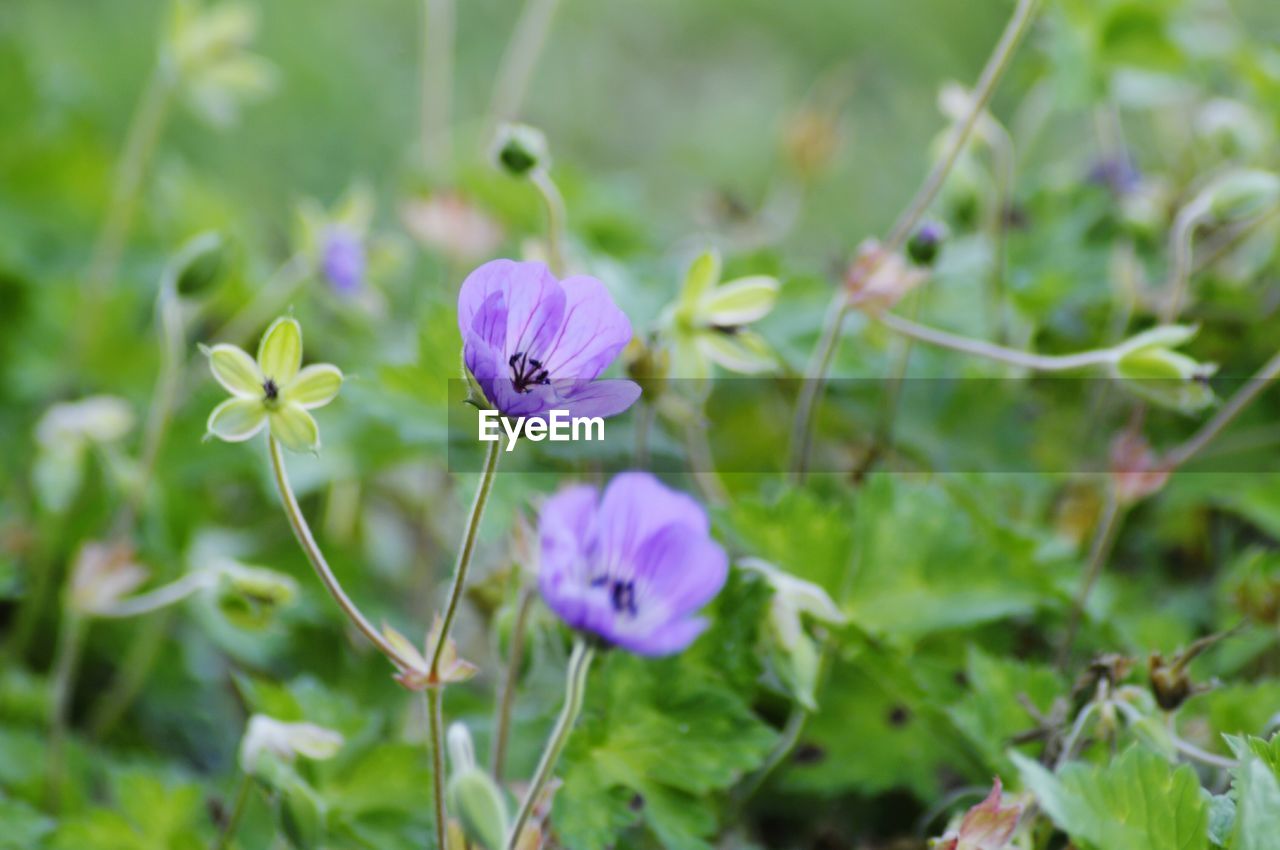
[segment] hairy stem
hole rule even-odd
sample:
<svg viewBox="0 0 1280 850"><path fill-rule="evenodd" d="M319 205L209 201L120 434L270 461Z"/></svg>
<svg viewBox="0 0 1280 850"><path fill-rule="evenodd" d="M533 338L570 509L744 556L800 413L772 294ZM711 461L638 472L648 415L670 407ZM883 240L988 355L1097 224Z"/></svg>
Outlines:
<svg viewBox="0 0 1280 850"><path fill-rule="evenodd" d="M428 725L431 748L433 799L437 846L443 848L447 847L448 819L445 798L445 787L446 777L444 755L444 733L443 706L444 688L442 684L427 687L424 693L428 718Z"/></svg>
<svg viewBox="0 0 1280 850"><path fill-rule="evenodd" d="M494 723L493 742L491 757L491 773L495 781L501 784L505 767L512 713L520 670L523 660L527 623L535 596L533 585L526 584L521 588L517 603L517 610L510 641L509 655L504 676L501 681Z"/></svg>
<svg viewBox="0 0 1280 850"><path fill-rule="evenodd" d="M975 86L970 111L951 136L951 143L944 155L935 165L884 241L881 257L891 256L901 248L942 187L968 141L974 127L990 100L1017 47L1025 36L1038 5L1038 0L1019 0L1014 12ZM826 376L838 345L845 318L849 309L846 293L840 288L833 298L826 325L807 367L793 426L791 468L795 481L804 481L812 440L813 420ZM875 271L874 267L867 271L868 276Z"/></svg>
<svg viewBox="0 0 1280 850"><path fill-rule="evenodd" d="M589 670L595 651L580 637L575 640L566 674L566 693L564 705L547 743L518 812L507 840L507 850L515 850L525 826L528 822L542 790L551 776L557 761L569 737L581 711Z"/></svg>
<svg viewBox="0 0 1280 850"><path fill-rule="evenodd" d="M342 610L359 630L401 670L413 669L413 664L402 656L396 649L365 617L344 591L320 549L300 508L289 482L280 444L271 434L268 439L270 457L276 483L286 515L297 540L321 581Z"/></svg>

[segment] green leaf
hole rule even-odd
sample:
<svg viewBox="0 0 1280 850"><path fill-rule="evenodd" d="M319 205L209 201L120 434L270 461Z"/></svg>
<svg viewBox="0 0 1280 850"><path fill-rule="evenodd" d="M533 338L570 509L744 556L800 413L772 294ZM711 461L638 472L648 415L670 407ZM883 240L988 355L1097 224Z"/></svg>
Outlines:
<svg viewBox="0 0 1280 850"><path fill-rule="evenodd" d="M1237 796L1236 825L1236 838L1232 850L1280 850L1280 783L1275 772L1261 758L1249 757L1235 772L1236 779L1234 785Z"/></svg>
<svg viewBox="0 0 1280 850"><path fill-rule="evenodd" d="M701 848L716 827L716 817L698 802L699 797L724 789L763 760L774 740L774 734L733 691L683 657L654 661L614 652L593 672L583 719L571 739L563 761L564 784L552 812L556 831L570 849L586 850L611 844L626 822L622 802L638 807L641 817L667 847Z"/></svg>
<svg viewBox="0 0 1280 850"><path fill-rule="evenodd" d="M1209 804L1193 769L1186 765L1176 766L1148 751L1134 746L1109 765L1092 767L1077 763L1069 764L1056 775L1020 753L1010 753L1023 778L1053 822L1076 841L1100 850L1202 850L1208 846Z"/></svg>
<svg viewBox="0 0 1280 850"><path fill-rule="evenodd" d="M26 803L19 800L7 799L0 799L0 850L26 850L39 846L41 842L54 828L54 821Z"/></svg>

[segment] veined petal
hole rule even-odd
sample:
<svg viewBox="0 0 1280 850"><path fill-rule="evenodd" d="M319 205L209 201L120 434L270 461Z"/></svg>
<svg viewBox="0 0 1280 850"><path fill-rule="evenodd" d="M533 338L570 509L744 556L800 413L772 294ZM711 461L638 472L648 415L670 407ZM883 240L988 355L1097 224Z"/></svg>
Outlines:
<svg viewBox="0 0 1280 850"><path fill-rule="evenodd" d="M320 443L317 423L309 413L296 403L285 403L269 413L271 434L286 448L295 452L317 451Z"/></svg>
<svg viewBox="0 0 1280 850"><path fill-rule="evenodd" d="M237 397L261 399L263 392L263 377L258 365L249 354L236 346L224 343L213 346L208 352L210 367L215 379L226 389Z"/></svg>
<svg viewBox="0 0 1280 850"><path fill-rule="evenodd" d="M302 369L293 380L282 391L285 401L295 403L308 410L328 404L339 393L343 380L343 373L336 366L329 364L313 364Z"/></svg>
<svg viewBox="0 0 1280 850"><path fill-rule="evenodd" d="M261 430L267 419L267 411L261 399L232 398L218 405L212 412L207 422L207 429L209 433L227 442L240 442L250 439Z"/></svg>
<svg viewBox="0 0 1280 850"><path fill-rule="evenodd" d="M302 335L299 323L290 317L281 317L271 324L262 337L258 352L258 364L264 377L274 380L277 386L284 386L294 379L301 367L302 353Z"/></svg>
<svg viewBox="0 0 1280 850"><path fill-rule="evenodd" d="M655 533L670 525L686 526L704 535L708 533L709 521L705 510L689 495L666 487L654 475L644 472L629 472L616 475L604 492L598 514L600 557L604 564L633 564L637 552Z"/></svg>
<svg viewBox="0 0 1280 850"><path fill-rule="evenodd" d="M564 305L560 324L553 337L549 338L545 347L532 349L539 352L553 380L587 380L595 378L605 371L632 339L632 329L629 319L617 306L603 282L588 276L574 276L558 284L563 291Z"/></svg>

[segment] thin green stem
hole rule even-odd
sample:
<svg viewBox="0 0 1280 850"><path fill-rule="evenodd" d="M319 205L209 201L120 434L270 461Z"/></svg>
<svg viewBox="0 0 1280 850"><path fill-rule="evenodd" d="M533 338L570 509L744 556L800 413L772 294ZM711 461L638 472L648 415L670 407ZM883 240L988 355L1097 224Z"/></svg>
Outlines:
<svg viewBox="0 0 1280 850"><path fill-rule="evenodd" d="M563 198L557 186L546 170L539 168L530 173L530 180L537 189L544 202L547 216L548 265L553 273L558 277L563 277L566 272L564 260L564 241L566 213Z"/></svg>
<svg viewBox="0 0 1280 850"><path fill-rule="evenodd" d="M595 650L580 636L575 641L566 672L566 693L564 705L550 736L518 812L507 840L507 850L515 850L522 833L568 739L581 711L590 667Z"/></svg>
<svg viewBox="0 0 1280 850"><path fill-rule="evenodd" d="M1276 353L1216 414L1187 440L1164 455L1162 467L1175 470L1188 462L1215 439L1272 383L1280 376L1280 352Z"/></svg>
<svg viewBox="0 0 1280 850"><path fill-rule="evenodd" d="M491 774L496 782L501 783L505 768L511 720L520 669L522 665L528 619L536 595L533 586L526 583L520 588L515 619L510 640L509 655L504 676L501 682L494 722L493 743L491 757Z"/></svg>
<svg viewBox="0 0 1280 850"><path fill-rule="evenodd" d="M252 788L252 779L248 774L244 774L241 778L234 802L228 818L221 831L218 839L213 850L226 850L231 846L250 799Z"/></svg>
<svg viewBox="0 0 1280 850"><path fill-rule="evenodd" d="M1054 372L1075 370L1111 364L1116 358L1116 351L1110 348L1090 350L1068 355L1044 355L1026 352L958 335L928 327L888 312L872 316L887 328L905 337L958 352L988 359L1013 366L1037 371Z"/></svg>
<svg viewBox="0 0 1280 850"><path fill-rule="evenodd" d="M439 636L430 658L429 681L434 683L438 677L440 661L448 642L451 630L465 587L466 577L472 558L482 518L495 478L500 453L499 442L495 441L489 444L483 469L467 522L466 529L455 567L447 604L443 614Z"/></svg>
<svg viewBox="0 0 1280 850"><path fill-rule="evenodd" d="M1034 16L1039 0L1020 0L1014 12L976 84L969 112L951 136L951 143L944 155L935 165L884 241L880 258L892 256L902 247L942 187L968 141L974 127L988 104L1016 49L1024 37ZM791 466L793 477L797 482L804 481L812 440L813 420L829 367L838 346L845 318L849 309L848 299L842 288L834 296L828 314L828 319L805 374L792 431L792 451ZM876 271L873 266L865 272L869 275Z"/></svg>
<svg viewBox="0 0 1280 850"><path fill-rule="evenodd" d="M527 0L503 56L491 100L489 113L490 127L496 127L500 122L518 120L523 104L536 64L545 44L559 0Z"/></svg>
<svg viewBox="0 0 1280 850"><path fill-rule="evenodd" d="M200 591L213 586L218 579L218 572L206 569L190 573L172 582L145 593L121 601L112 606L94 611L94 616L99 618L116 619L135 617L156 611L181 601Z"/></svg>
<svg viewBox="0 0 1280 850"><path fill-rule="evenodd" d="M1109 486L1103 512L1096 526L1090 549L1084 578L1071 610L1065 632L1057 654L1057 665L1060 670L1065 670L1069 664L1074 643L1089 597L1109 558L1124 514L1124 508L1114 488Z"/></svg>
<svg viewBox="0 0 1280 850"><path fill-rule="evenodd" d="M445 800L445 785L446 777L444 756L443 709L444 685L440 684L427 687L424 692L428 721L429 735L431 746L433 799L437 845L440 848L447 848L448 818Z"/></svg>
<svg viewBox="0 0 1280 850"><path fill-rule="evenodd" d="M769 755L759 769L747 779L738 797L737 804L739 808L743 806L756 794L766 781L791 753L799 741L801 734L811 715L810 710L800 705L795 705L792 710L780 735Z"/></svg>
<svg viewBox="0 0 1280 850"><path fill-rule="evenodd" d="M162 61L153 70L132 120L118 167L106 217L94 247L85 280L86 308L97 304L103 289L115 273L132 224L137 202L137 197L172 101L175 79Z"/></svg>
<svg viewBox="0 0 1280 850"><path fill-rule="evenodd" d="M1192 268L1194 234L1196 229L1203 220L1209 209L1208 201L1203 195L1180 208L1171 231L1169 250L1171 266L1170 280L1166 288L1168 292L1160 313L1161 323L1166 324L1174 322L1182 309L1189 285Z"/></svg>
<svg viewBox="0 0 1280 850"><path fill-rule="evenodd" d="M59 631L56 655L52 672L49 747L47 770L47 793L50 810L56 813L61 807L65 777L67 727L74 684L82 652L86 625L84 618L68 606L64 608L63 618Z"/></svg>
<svg viewBox="0 0 1280 850"><path fill-rule="evenodd" d="M414 670L413 663L401 655L397 650L365 617L344 591L315 540L310 528L299 506L288 479L281 446L273 435L268 436L269 453L276 483L286 515L297 540L321 581L342 610L359 630L401 670Z"/></svg>
<svg viewBox="0 0 1280 850"><path fill-rule="evenodd" d="M995 200L989 226L991 230L992 258L987 290L988 309L992 335L999 342L1005 342L1008 337L1005 315L1005 282L1006 248L1010 211L1016 168L1016 154L1013 139L1003 125L993 119L989 122L993 135L989 142L996 175L994 191Z"/></svg>
<svg viewBox="0 0 1280 850"><path fill-rule="evenodd" d="M453 0L424 0L420 91L421 101L420 145L423 166L429 171L448 164L451 156L451 122L456 8Z"/></svg>

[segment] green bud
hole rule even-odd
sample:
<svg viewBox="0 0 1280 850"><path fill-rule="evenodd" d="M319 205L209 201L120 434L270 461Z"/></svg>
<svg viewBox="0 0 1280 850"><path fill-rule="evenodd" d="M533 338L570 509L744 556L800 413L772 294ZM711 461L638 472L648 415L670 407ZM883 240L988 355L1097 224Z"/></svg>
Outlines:
<svg viewBox="0 0 1280 850"><path fill-rule="evenodd" d="M501 126L497 132L494 145L494 156L498 166L513 176L525 176L536 170L546 170L550 165L550 158L545 135L536 128L526 124L510 123Z"/></svg>
<svg viewBox="0 0 1280 850"><path fill-rule="evenodd" d="M922 266L932 266L940 252L947 235L945 226L936 222L925 222L913 234L907 244L907 253L914 264Z"/></svg>
<svg viewBox="0 0 1280 850"><path fill-rule="evenodd" d="M1201 194L1210 215L1221 221L1237 220L1254 217L1275 206L1280 197L1280 177L1271 172L1254 169L1242 169L1227 173L1210 184Z"/></svg>
<svg viewBox="0 0 1280 850"><path fill-rule="evenodd" d="M448 731L447 742L452 772L446 788L449 808L458 820L467 840L488 850L502 850L510 826L505 797L491 776L476 765L471 736L463 723L454 723Z"/></svg>
<svg viewBox="0 0 1280 850"><path fill-rule="evenodd" d="M1172 349L1190 340L1198 330L1193 326L1160 326L1137 335L1119 348L1113 366L1114 374L1138 395L1155 404L1185 412L1200 410L1212 403L1215 397L1207 382L1217 369L1216 365L1201 362Z"/></svg>
<svg viewBox="0 0 1280 850"><path fill-rule="evenodd" d="M248 630L260 629L268 625L277 611L292 601L297 593L297 584L291 577L266 569L250 567L236 563L228 563L222 568L218 587L217 604L223 615L234 624Z"/></svg>

